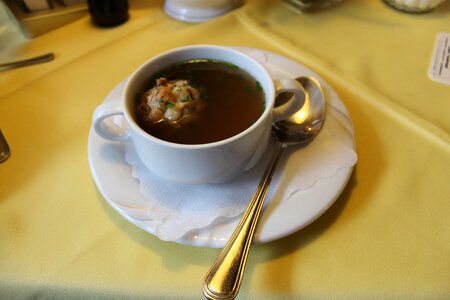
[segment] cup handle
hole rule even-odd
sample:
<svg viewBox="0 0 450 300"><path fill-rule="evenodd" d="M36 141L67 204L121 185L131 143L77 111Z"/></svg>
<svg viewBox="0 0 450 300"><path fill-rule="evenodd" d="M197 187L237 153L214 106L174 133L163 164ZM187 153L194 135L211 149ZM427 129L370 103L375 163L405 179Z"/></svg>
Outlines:
<svg viewBox="0 0 450 300"><path fill-rule="evenodd" d="M273 118L273 122L277 122L289 117L299 110L300 110L303 105L305 101L305 91L302 85L294 79L283 78L285 79L280 79L274 80L275 87L277 96L281 93L291 93L294 95L287 102L281 105L274 108L272 114Z"/></svg>
<svg viewBox="0 0 450 300"><path fill-rule="evenodd" d="M106 102L96 108L93 115L93 120L94 128L98 135L106 139L114 141L123 141L129 138L129 130L123 128L119 126L115 126L106 124L105 121L106 119L114 116L119 115L123 116L123 112L121 102L122 101L116 100L112 101Z"/></svg>

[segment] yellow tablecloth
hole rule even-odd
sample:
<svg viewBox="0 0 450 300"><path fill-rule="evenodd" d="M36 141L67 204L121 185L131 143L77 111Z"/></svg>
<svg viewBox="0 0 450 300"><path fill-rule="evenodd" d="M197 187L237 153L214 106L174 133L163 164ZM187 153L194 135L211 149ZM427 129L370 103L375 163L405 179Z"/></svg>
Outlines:
<svg viewBox="0 0 450 300"><path fill-rule="evenodd" d="M200 24L187 24L171 19L164 14L161 1L131 1L130 20L121 26L105 29L93 27L88 16L31 40L22 39L11 45L1 45L1 61L54 51L57 59L50 63L0 73L0 127L8 141L12 152L11 157L0 165L0 299L44 298L163 299L202 299L201 280L217 254L217 249L197 248L159 240L129 223L107 204L95 187L88 165L87 144L93 110L115 85L151 56L178 46L201 43L255 47L285 55L311 68L331 84L348 108L354 123L359 161L345 190L336 202L323 216L303 230L277 241L253 247L238 299L446 299L450 298L450 141L450 86L431 81L427 75L435 39L438 32L450 32L450 1L431 13L420 15L404 14L391 9L381 1L343 1L339 4L310 14L297 14L278 1L245 1L244 6L222 17Z"/></svg>

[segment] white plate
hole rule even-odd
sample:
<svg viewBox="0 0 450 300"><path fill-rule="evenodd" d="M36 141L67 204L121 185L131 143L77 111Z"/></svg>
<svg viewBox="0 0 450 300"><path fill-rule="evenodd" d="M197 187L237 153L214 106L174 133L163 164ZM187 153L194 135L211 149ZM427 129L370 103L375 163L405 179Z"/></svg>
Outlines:
<svg viewBox="0 0 450 300"><path fill-rule="evenodd" d="M154 224L146 219L145 209L134 203L146 203L139 191L139 182L131 175L132 169L125 160L125 147L119 143L106 141L98 136L91 127L88 144L88 154L90 167L95 182L99 190L109 204L131 223L152 234L156 233ZM312 222L320 216L331 206L341 193L347 183L353 168L342 168L334 175L316 182L311 188L297 192L289 198L278 203L268 202L265 207L254 239L254 243L265 243L281 238L299 230ZM287 77L295 78L299 76L314 76L322 83L327 100L333 100L334 106L339 108L343 125L353 134L353 127L347 110L342 102L330 86L314 73L302 65L285 57L269 52L250 48L234 47L237 49L250 55L265 65L274 78ZM239 221L239 217L231 219L220 219L207 227L189 232L176 242L193 246L208 247L223 247ZM125 80L112 90L105 101L119 94L125 85Z"/></svg>

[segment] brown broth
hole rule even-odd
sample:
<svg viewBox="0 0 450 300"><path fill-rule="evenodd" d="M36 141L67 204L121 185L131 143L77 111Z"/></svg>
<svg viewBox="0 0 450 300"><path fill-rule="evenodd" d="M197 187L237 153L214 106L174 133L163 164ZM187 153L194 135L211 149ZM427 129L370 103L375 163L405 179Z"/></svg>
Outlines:
<svg viewBox="0 0 450 300"><path fill-rule="evenodd" d="M145 122L140 110L135 109L137 122L141 128L151 135L166 141L183 144L201 144L214 142L231 137L243 131L249 127L261 116L265 106L264 93L260 84L247 72L234 65L225 62L206 60L194 60L173 65L162 70L152 77L148 86L147 90L154 86L157 78L164 77L170 80L186 79L190 85L199 90L203 104L197 118L178 127L172 125L165 122L155 123Z"/></svg>

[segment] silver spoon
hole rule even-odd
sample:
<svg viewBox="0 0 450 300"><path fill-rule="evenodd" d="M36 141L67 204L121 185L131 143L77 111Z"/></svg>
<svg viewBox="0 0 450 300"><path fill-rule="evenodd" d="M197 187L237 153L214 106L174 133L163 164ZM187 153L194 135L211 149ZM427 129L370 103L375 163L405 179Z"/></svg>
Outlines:
<svg viewBox="0 0 450 300"><path fill-rule="evenodd" d="M11 62L0 64L0 71L5 70L7 70L15 68L22 67L35 64L46 62L53 60L55 56L54 55L53 53L49 53L28 59L27 59Z"/></svg>
<svg viewBox="0 0 450 300"><path fill-rule="evenodd" d="M233 299L237 296L243 276L246 263L256 227L265 198L274 172L280 157L285 149L290 146L297 145L306 145L313 140L320 130L324 122L325 114L325 101L322 89L320 83L315 79L311 77L301 77L296 79L304 86L306 92L305 103L302 109L288 119L273 124L272 130L278 142L273 157L266 170L240 222L229 240L208 272L204 279L202 287L203 293L206 298L214 300L223 299Z"/></svg>

